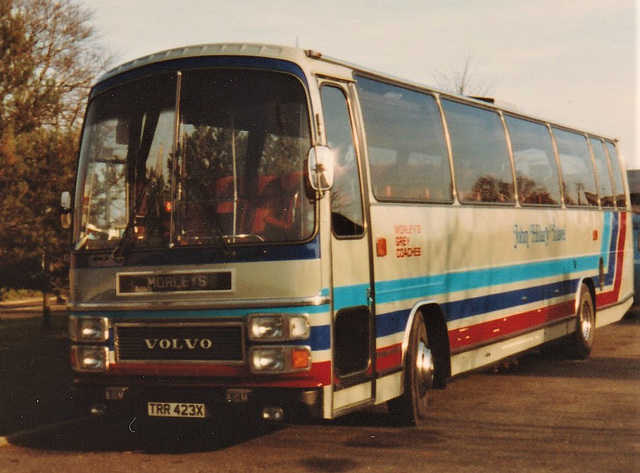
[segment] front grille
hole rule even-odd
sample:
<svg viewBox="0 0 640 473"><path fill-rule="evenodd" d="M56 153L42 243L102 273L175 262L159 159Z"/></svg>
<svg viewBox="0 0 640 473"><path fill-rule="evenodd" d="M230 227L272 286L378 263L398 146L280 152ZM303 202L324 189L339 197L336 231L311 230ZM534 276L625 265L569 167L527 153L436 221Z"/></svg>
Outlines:
<svg viewBox="0 0 640 473"><path fill-rule="evenodd" d="M129 361L133 362L154 361L166 362L179 361L242 362L244 353L243 344L243 329L241 324L220 324L210 325L188 324L171 325L159 324L115 324L116 357L117 361Z"/></svg>

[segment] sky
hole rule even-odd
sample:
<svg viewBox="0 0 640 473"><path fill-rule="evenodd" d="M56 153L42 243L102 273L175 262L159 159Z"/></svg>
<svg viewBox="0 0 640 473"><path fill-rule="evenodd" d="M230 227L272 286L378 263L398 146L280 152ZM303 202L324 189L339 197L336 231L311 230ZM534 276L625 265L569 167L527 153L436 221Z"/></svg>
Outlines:
<svg viewBox="0 0 640 473"><path fill-rule="evenodd" d="M640 0L234 0L74 0L94 13L91 21L100 42L116 59L114 65L162 50L194 44L228 42L253 42L302 47L395 76L437 87L442 86L442 78L452 77L468 65L470 93L488 95L520 112L617 139L628 168L640 168L640 35Z"/></svg>

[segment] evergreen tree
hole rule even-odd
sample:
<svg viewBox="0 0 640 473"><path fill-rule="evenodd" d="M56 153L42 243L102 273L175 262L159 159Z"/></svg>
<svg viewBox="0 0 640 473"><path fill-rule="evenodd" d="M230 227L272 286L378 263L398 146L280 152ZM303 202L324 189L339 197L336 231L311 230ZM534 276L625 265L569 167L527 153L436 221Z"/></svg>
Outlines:
<svg viewBox="0 0 640 473"><path fill-rule="evenodd" d="M110 59L94 42L94 33L89 23L90 13L69 0L0 0L0 190L0 286L32 287L48 291L50 269L64 269L69 247L69 234L60 228L58 207L61 192L72 188L80 122L90 85L104 70Z"/></svg>

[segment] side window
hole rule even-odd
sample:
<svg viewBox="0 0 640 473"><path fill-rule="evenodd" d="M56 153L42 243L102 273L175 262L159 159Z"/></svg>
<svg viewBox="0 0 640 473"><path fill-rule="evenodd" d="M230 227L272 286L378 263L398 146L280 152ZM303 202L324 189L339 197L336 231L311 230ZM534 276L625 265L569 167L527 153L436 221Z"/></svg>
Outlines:
<svg viewBox="0 0 640 473"><path fill-rule="evenodd" d="M450 168L442 121L438 106L434 97L430 95L364 78L358 77L357 84L359 96L366 131L373 194L379 201L453 202Z"/></svg>
<svg viewBox="0 0 640 473"><path fill-rule="evenodd" d="M526 205L559 205L561 201L558 170L549 130L545 125L512 116L506 115L505 119L509 133L514 159L516 174L516 183L521 204Z"/></svg>
<svg viewBox="0 0 640 473"><path fill-rule="evenodd" d="M614 180L616 204L618 208L627 208L626 196L624 187L623 172L619 159L615 144L610 141L605 141L605 147L610 160L612 172Z"/></svg>
<svg viewBox="0 0 640 473"><path fill-rule="evenodd" d="M589 140L591 145L595 162L598 180L600 200L602 207L615 207L615 201L608 160L602 143L599 139L591 137Z"/></svg>
<svg viewBox="0 0 640 473"><path fill-rule="evenodd" d="M327 143L335 155L335 169L334 184L331 190L331 200L332 228L335 235L345 237L362 235L364 231L364 223L359 173L355 151L350 116L345 95L340 88L332 86L322 86L321 93L325 128Z"/></svg>
<svg viewBox="0 0 640 473"><path fill-rule="evenodd" d="M640 214L640 170L634 169L636 170L627 170L627 176L630 198L630 202L631 210L636 214ZM640 246L638 249L640 250Z"/></svg>
<svg viewBox="0 0 640 473"><path fill-rule="evenodd" d="M499 203L514 203L514 190L511 166L504 129L498 113L448 100L442 100L450 136L459 201L466 203L484 202Z"/></svg>
<svg viewBox="0 0 640 473"><path fill-rule="evenodd" d="M562 174L565 205L570 206L598 206L598 197L591 157L586 139L583 135L555 128L553 130L556 141Z"/></svg>

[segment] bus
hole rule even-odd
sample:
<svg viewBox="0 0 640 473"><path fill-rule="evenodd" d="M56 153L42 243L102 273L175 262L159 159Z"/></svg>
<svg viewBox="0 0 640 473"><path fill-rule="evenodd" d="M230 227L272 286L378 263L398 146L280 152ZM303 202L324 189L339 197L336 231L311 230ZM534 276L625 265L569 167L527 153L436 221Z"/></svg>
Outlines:
<svg viewBox="0 0 640 473"><path fill-rule="evenodd" d="M634 303L636 306L640 304L640 219L640 169L627 170L627 175L632 214L633 240L634 268L634 294L635 292Z"/></svg>
<svg viewBox="0 0 640 473"><path fill-rule="evenodd" d="M305 415L329 420L356 410L387 406L390 418L402 426L425 423L430 389L442 389L455 376L487 367L554 342L578 359L590 355L596 328L620 320L633 302L633 264L629 194L616 140L511 111L491 103L441 91L327 57L313 50L257 44L209 44L173 49L128 62L106 73L91 90L80 146L75 194L62 198L74 221L70 282L70 350L75 398L95 414L134 412L146 418L216 419L233 411L269 420L296 419Z"/></svg>

